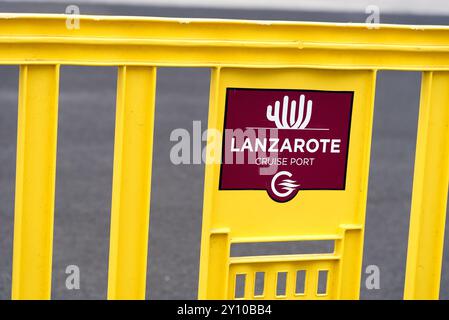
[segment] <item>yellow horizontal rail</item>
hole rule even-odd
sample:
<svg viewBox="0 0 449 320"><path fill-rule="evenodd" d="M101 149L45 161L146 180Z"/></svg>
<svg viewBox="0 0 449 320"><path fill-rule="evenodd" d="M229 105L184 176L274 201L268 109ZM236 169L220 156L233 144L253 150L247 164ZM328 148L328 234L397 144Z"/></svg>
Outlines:
<svg viewBox="0 0 449 320"><path fill-rule="evenodd" d="M238 41L234 40L213 40L155 39L133 38L101 38L77 37L27 36L14 37L8 36L0 36L0 43L37 44L79 44L90 45L88 44L103 45L150 46L189 47L225 47L236 48L241 47L248 48L289 49L321 49L344 50L379 51L384 51L388 50L410 52L449 52L449 45L422 45L424 46L410 45L382 44L352 43L339 43L329 42L325 43L306 41L264 41L242 40Z"/></svg>
<svg viewBox="0 0 449 320"><path fill-rule="evenodd" d="M265 237L237 237L232 239L230 243L246 243L267 242L284 242L305 241L309 241L338 240L342 239L342 235L324 234L325 235L318 234L316 235L307 235L293 236Z"/></svg>
<svg viewBox="0 0 449 320"><path fill-rule="evenodd" d="M251 21L208 19L185 19L97 16L80 16L80 29L66 29L66 20L74 16L55 15L0 14L0 64L32 64L114 65L191 66L287 67L301 66L306 67L360 69L443 70L449 70L449 28L438 26L375 25L339 23L315 23L267 21ZM332 51L342 51L346 54L332 54Z"/></svg>
<svg viewBox="0 0 449 320"><path fill-rule="evenodd" d="M327 261L336 260L340 259L340 256L333 254L294 254L292 255L278 255L256 256L232 257L230 260L230 264L240 264L257 263L278 262L301 261L320 261L324 260Z"/></svg>

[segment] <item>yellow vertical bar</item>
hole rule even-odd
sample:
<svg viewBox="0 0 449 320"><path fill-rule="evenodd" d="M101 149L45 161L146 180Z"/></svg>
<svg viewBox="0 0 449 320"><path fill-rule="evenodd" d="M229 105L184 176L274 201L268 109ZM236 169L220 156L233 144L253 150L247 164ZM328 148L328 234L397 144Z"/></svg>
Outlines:
<svg viewBox="0 0 449 320"><path fill-rule="evenodd" d="M248 268L247 269L245 282L244 295L244 299L249 300L254 299L255 278L255 274L254 270L250 267Z"/></svg>
<svg viewBox="0 0 449 320"><path fill-rule="evenodd" d="M305 293L306 299L310 300L312 299L316 299L317 293L318 276L318 272L316 268L312 266L306 268L305 291Z"/></svg>
<svg viewBox="0 0 449 320"><path fill-rule="evenodd" d="M137 67L123 66L119 68L118 81L114 161L110 245L108 291L108 299L145 299L147 259L150 197L153 135L155 100L156 67Z"/></svg>
<svg viewBox="0 0 449 320"><path fill-rule="evenodd" d="M274 299L276 298L277 278L277 273L275 268L269 268L271 267L267 268L265 273L264 290L264 299Z"/></svg>
<svg viewBox="0 0 449 320"><path fill-rule="evenodd" d="M54 203L57 138L59 77L59 65L25 65L20 67L18 117L18 132L16 172L15 214L12 283L12 299L49 299L51 294L52 249L53 235Z"/></svg>
<svg viewBox="0 0 449 320"><path fill-rule="evenodd" d="M230 268L229 274L228 277L228 290L226 296L228 300L234 300L235 298L235 292L237 284L236 277L238 272L236 271L239 269L235 268ZM226 298L221 298L221 297L219 298L224 299ZM214 297L210 298L213 299Z"/></svg>
<svg viewBox="0 0 449 320"><path fill-rule="evenodd" d="M339 225L343 230L343 239L336 241L336 252L341 255L341 260L335 274L336 279L333 282L338 284L332 288L331 294L339 299L359 299L360 293L361 272L363 259L363 249L365 218L367 199L369 176L370 158L373 120L377 71L375 70L367 71L369 79L367 82L368 87L367 92L364 96L364 100L362 117L357 121L365 127L362 131L364 135L363 139L364 143L364 148L360 151L362 155L359 165L359 176L361 180L358 207L354 214L354 218L355 224L347 225Z"/></svg>
<svg viewBox="0 0 449 320"><path fill-rule="evenodd" d="M220 250L224 246L211 242L215 237L209 230L212 218L213 190L219 186L215 180L215 172L220 171L220 165L215 163L209 157L211 153L207 152L204 187L203 213L202 226L200 265L198 292L198 299L218 299L222 297L226 297L226 286L212 287L209 281L217 270L212 269L217 266L219 272L221 272L222 267L228 263L229 256L225 257L225 253L221 251L214 252L216 249ZM218 107L218 92L220 76L220 68L211 68L211 74L208 123L208 128L219 128L218 113L216 111ZM212 260L220 257L220 260L214 261Z"/></svg>
<svg viewBox="0 0 449 320"><path fill-rule="evenodd" d="M350 229L348 225L348 229L344 229L344 238L336 242L336 253L342 256L339 263L338 272L335 272L338 276L336 280L338 285L332 287L331 291L327 291L333 296L337 296L339 299L350 300L359 299L361 275L361 268L363 256L363 230L359 229ZM329 280L330 274L328 274L328 282Z"/></svg>
<svg viewBox="0 0 449 320"><path fill-rule="evenodd" d="M207 295L208 299L226 299L227 288L229 269L230 246L228 230L216 230L216 232L212 233L209 240L210 248L210 255L208 269L209 269L207 283ZM234 298L235 291L231 291ZM235 278L230 280L235 282Z"/></svg>
<svg viewBox="0 0 449 320"><path fill-rule="evenodd" d="M296 298L295 293L296 295L296 273L297 269L295 268L289 267L288 270L286 281L286 293L287 299L294 299Z"/></svg>
<svg viewBox="0 0 449 320"><path fill-rule="evenodd" d="M447 196L449 177L449 72L424 72L422 82L415 164L407 260L404 299L438 299L440 282L444 236Z"/></svg>

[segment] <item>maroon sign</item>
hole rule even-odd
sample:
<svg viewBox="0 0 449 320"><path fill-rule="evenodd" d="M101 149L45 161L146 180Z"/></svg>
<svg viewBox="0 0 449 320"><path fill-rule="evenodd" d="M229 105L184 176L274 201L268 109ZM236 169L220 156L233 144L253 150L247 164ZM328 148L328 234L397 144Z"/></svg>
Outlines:
<svg viewBox="0 0 449 320"><path fill-rule="evenodd" d="M219 190L266 190L272 199L279 202L285 202L291 200L299 190L345 190L346 171L352 106L354 92L301 90L251 89L227 88L222 159Z"/></svg>

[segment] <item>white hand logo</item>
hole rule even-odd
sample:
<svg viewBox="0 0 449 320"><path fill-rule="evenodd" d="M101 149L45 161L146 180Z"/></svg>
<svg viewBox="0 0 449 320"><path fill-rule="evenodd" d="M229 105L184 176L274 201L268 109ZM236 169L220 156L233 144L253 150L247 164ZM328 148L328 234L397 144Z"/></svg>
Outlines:
<svg viewBox="0 0 449 320"><path fill-rule="evenodd" d="M299 105L299 109L296 117L296 100L291 101L290 111L290 115L288 118L289 108L289 97L285 95L283 101L282 118L280 112L280 101L276 101L275 104L274 111L272 105L268 105L266 115L268 120L275 122L277 129L305 129L309 123L311 118L312 108L312 100L307 100L307 109L305 119L304 116L305 96L300 94Z"/></svg>

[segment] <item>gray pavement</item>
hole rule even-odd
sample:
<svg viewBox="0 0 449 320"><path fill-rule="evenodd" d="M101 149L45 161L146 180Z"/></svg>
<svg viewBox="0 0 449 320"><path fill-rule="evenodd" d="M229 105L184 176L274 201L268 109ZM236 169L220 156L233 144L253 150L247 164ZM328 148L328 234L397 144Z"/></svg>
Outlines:
<svg viewBox="0 0 449 320"><path fill-rule="evenodd" d="M106 298L112 170L113 142L115 114L116 68L102 68L64 66L61 71L57 182L54 238L53 299L101 299ZM147 297L154 299L195 299L197 289L204 167L200 165L176 166L169 161L170 133L175 128L191 128L193 120L201 120L206 126L210 73L208 69L160 68L158 74L155 139L153 171ZM377 264L381 271L381 290L361 290L362 299L398 299L402 298L407 241L420 80L419 72L379 72L377 90L368 203L364 258L364 265ZM17 67L0 66L0 299L9 299L11 287L11 260L13 224L16 129L17 123ZM306 12L182 9L168 8L112 6L91 6L83 4L81 13L127 15L269 19L321 21L364 22L365 14L333 14ZM65 5L16 4L0 2L0 12L65 12ZM449 17L390 16L381 16L381 23L449 24ZM69 292L65 287L65 266L75 264L81 268L81 290ZM449 250L446 244L441 294L442 298L449 299Z"/></svg>

